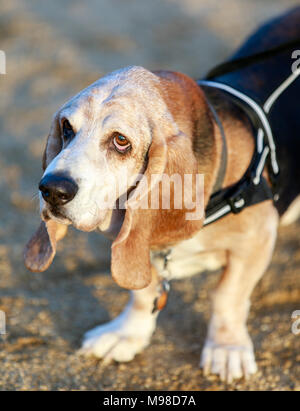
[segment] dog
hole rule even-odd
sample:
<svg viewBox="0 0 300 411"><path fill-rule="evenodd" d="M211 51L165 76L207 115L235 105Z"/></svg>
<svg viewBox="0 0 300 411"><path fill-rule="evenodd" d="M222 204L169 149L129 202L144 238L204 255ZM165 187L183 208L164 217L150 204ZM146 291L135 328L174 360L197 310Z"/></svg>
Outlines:
<svg viewBox="0 0 300 411"><path fill-rule="evenodd" d="M298 165L300 125L297 102L300 94L299 73L291 71L291 50L278 52L282 44L300 38L300 7L263 25L249 38L228 63L242 61L242 66L221 73L212 80L196 81L181 73L165 71L152 71L135 66L113 72L86 88L61 107L54 115L43 158L43 175L39 185L41 225L25 247L25 262L28 269L39 272L48 269L55 255L57 242L63 238L70 224L82 231L99 230L112 240L111 272L114 280L121 286L132 291L131 301L117 318L86 333L81 352L110 361L130 361L148 345L155 328L159 310L165 304L168 278L183 278L198 273L202 270L224 268L212 298L212 313L200 363L205 375L214 373L229 382L242 377L248 378L257 371L253 346L246 324L252 291L270 263L276 239L279 222L290 223L300 216L300 169ZM206 213L195 218L186 217L197 209L186 205L176 208L174 200L169 209L161 207L162 189L158 190L160 203L158 207L139 207L140 202L160 185L160 175L181 177L204 175L205 181L201 194ZM264 113L267 123L256 127L253 118L260 116L251 109L267 102ZM254 179L246 173L256 151L260 155ZM228 210L223 216L216 202L210 209L211 199L221 198ZM237 186L241 195L233 200L227 197ZM276 47L276 57L269 56L267 51ZM197 185L193 182L190 188L194 199ZM244 64L250 55L256 55L258 59ZM141 186L140 174L148 184ZM174 195L175 185L170 190Z"/></svg>

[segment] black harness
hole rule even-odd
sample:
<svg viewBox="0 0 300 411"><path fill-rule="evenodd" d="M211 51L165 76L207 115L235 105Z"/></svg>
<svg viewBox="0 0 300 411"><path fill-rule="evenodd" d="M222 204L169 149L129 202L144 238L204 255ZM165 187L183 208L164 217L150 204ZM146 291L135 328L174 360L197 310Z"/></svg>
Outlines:
<svg viewBox="0 0 300 411"><path fill-rule="evenodd" d="M272 199L275 203L280 198L277 189L277 179L279 175L279 167L276 154L276 147L271 127L268 118L268 114L273 104L281 93L299 76L300 70L290 74L290 78L286 79L287 83L279 86L262 105L247 95L225 83L212 79L242 68L248 66L252 63L272 57L278 53L291 49L295 44L299 44L299 39L283 44L270 50L224 63L214 69L208 74L204 80L199 80L198 83L204 90L207 90L206 95L210 108L221 133L223 141L221 164L214 188L205 212L206 216L204 222L205 226L231 213L238 214L245 208L267 200ZM215 110L208 96L210 88L216 88L227 94L227 96L245 112L250 119L254 130L255 142L255 147L253 156L250 164L247 170L241 179L232 186L224 189L221 188L225 176L227 159L226 137L221 123ZM271 185L266 180L266 179L261 175L266 165Z"/></svg>

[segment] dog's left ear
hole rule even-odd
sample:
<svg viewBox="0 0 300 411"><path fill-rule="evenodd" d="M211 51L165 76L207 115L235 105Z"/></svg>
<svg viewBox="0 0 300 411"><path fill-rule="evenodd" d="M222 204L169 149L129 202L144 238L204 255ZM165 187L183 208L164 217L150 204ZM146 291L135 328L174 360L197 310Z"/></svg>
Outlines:
<svg viewBox="0 0 300 411"><path fill-rule="evenodd" d="M67 231L67 226L56 222L52 220L48 220L47 222L42 221L39 227L35 233L26 245L24 249L24 255L25 265L30 271L37 272L41 272L47 270L51 264L56 253L56 245L58 241L62 239L65 235Z"/></svg>
<svg viewBox="0 0 300 411"><path fill-rule="evenodd" d="M129 199L127 203L127 207L123 224L119 233L112 245L112 251L111 268L112 276L119 286L129 289L140 289L144 288L150 284L151 280L150 247L151 223L152 219L156 217L158 210L154 210L148 209L144 210L136 208L137 203ZM154 136L151 146L148 153L148 164L144 176L147 186L146 191L139 194L139 200L146 196L148 202L148 194L156 183L158 183L159 176L163 174L166 166L167 158L166 152L167 150L165 141ZM152 175L157 175L157 181L153 180Z"/></svg>
<svg viewBox="0 0 300 411"><path fill-rule="evenodd" d="M51 264L56 253L56 246L57 242L64 237L68 229L67 225L60 224L52 220L42 221L35 233L27 243L24 249L24 255L25 265L30 271L37 272L45 271ZM53 118L49 135L48 136L45 147L43 157L42 167L44 171L56 155L60 152L62 147L58 117L57 112Z"/></svg>

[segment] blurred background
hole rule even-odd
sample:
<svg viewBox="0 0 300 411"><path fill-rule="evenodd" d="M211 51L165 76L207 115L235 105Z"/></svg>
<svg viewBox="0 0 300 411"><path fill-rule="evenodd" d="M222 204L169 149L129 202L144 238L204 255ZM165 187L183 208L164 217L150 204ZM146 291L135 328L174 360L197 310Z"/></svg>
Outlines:
<svg viewBox="0 0 300 411"><path fill-rule="evenodd" d="M106 73L128 65L141 65L149 69L165 69L181 71L195 78L201 77L212 67L227 58L252 30L265 20L299 4L299 0L90 0L84 2L76 0L0 0L0 50L5 51L7 60L6 75L0 75L0 309L7 314L7 335L0 337L0 389L87 389L91 390L112 389L166 389L226 389L214 376L204 379L198 365L200 351L204 340L209 310L208 297L220 273L206 273L195 278L173 283L170 302L162 314L150 347L130 364L112 364L105 367L98 360L80 358L76 353L84 331L108 320L119 313L128 300L128 293L114 284L109 274L110 244L100 234L70 231L66 239L59 247L55 261L49 270L41 275L28 272L23 265L22 248L38 225L37 185L41 175L41 157L53 113L70 97ZM270 268L256 289L253 298L254 302L249 322L257 353L259 373L252 381L233 384L232 389L277 389L300 390L300 338L291 333L291 313L300 307L300 241L299 224L281 230L275 254Z"/></svg>

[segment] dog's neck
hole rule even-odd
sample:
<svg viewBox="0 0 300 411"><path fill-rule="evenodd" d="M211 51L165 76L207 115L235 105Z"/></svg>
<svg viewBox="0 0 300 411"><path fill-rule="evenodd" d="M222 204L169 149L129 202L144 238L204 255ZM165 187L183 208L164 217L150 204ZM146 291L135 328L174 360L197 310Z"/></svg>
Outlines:
<svg viewBox="0 0 300 411"><path fill-rule="evenodd" d="M251 161L255 146L250 121L244 112L228 98L228 96L220 90L203 87L203 91L216 111L223 128L225 136L227 148L227 162L223 180L222 188L228 187L238 181L245 173ZM213 180L215 181L218 169L221 165L221 158L223 145L220 127L214 119L214 124L216 160L214 164L216 168L213 173Z"/></svg>
<svg viewBox="0 0 300 411"><path fill-rule="evenodd" d="M215 126L213 116L208 106L204 93L194 80L187 76L181 73L160 71L154 73L160 77L161 89L163 97L173 118L181 132L189 138L192 148L191 157L194 155L197 165L194 171L205 176L205 183L204 190L205 202L207 202L215 180L219 162L219 153L222 149L222 143L218 131Z"/></svg>

